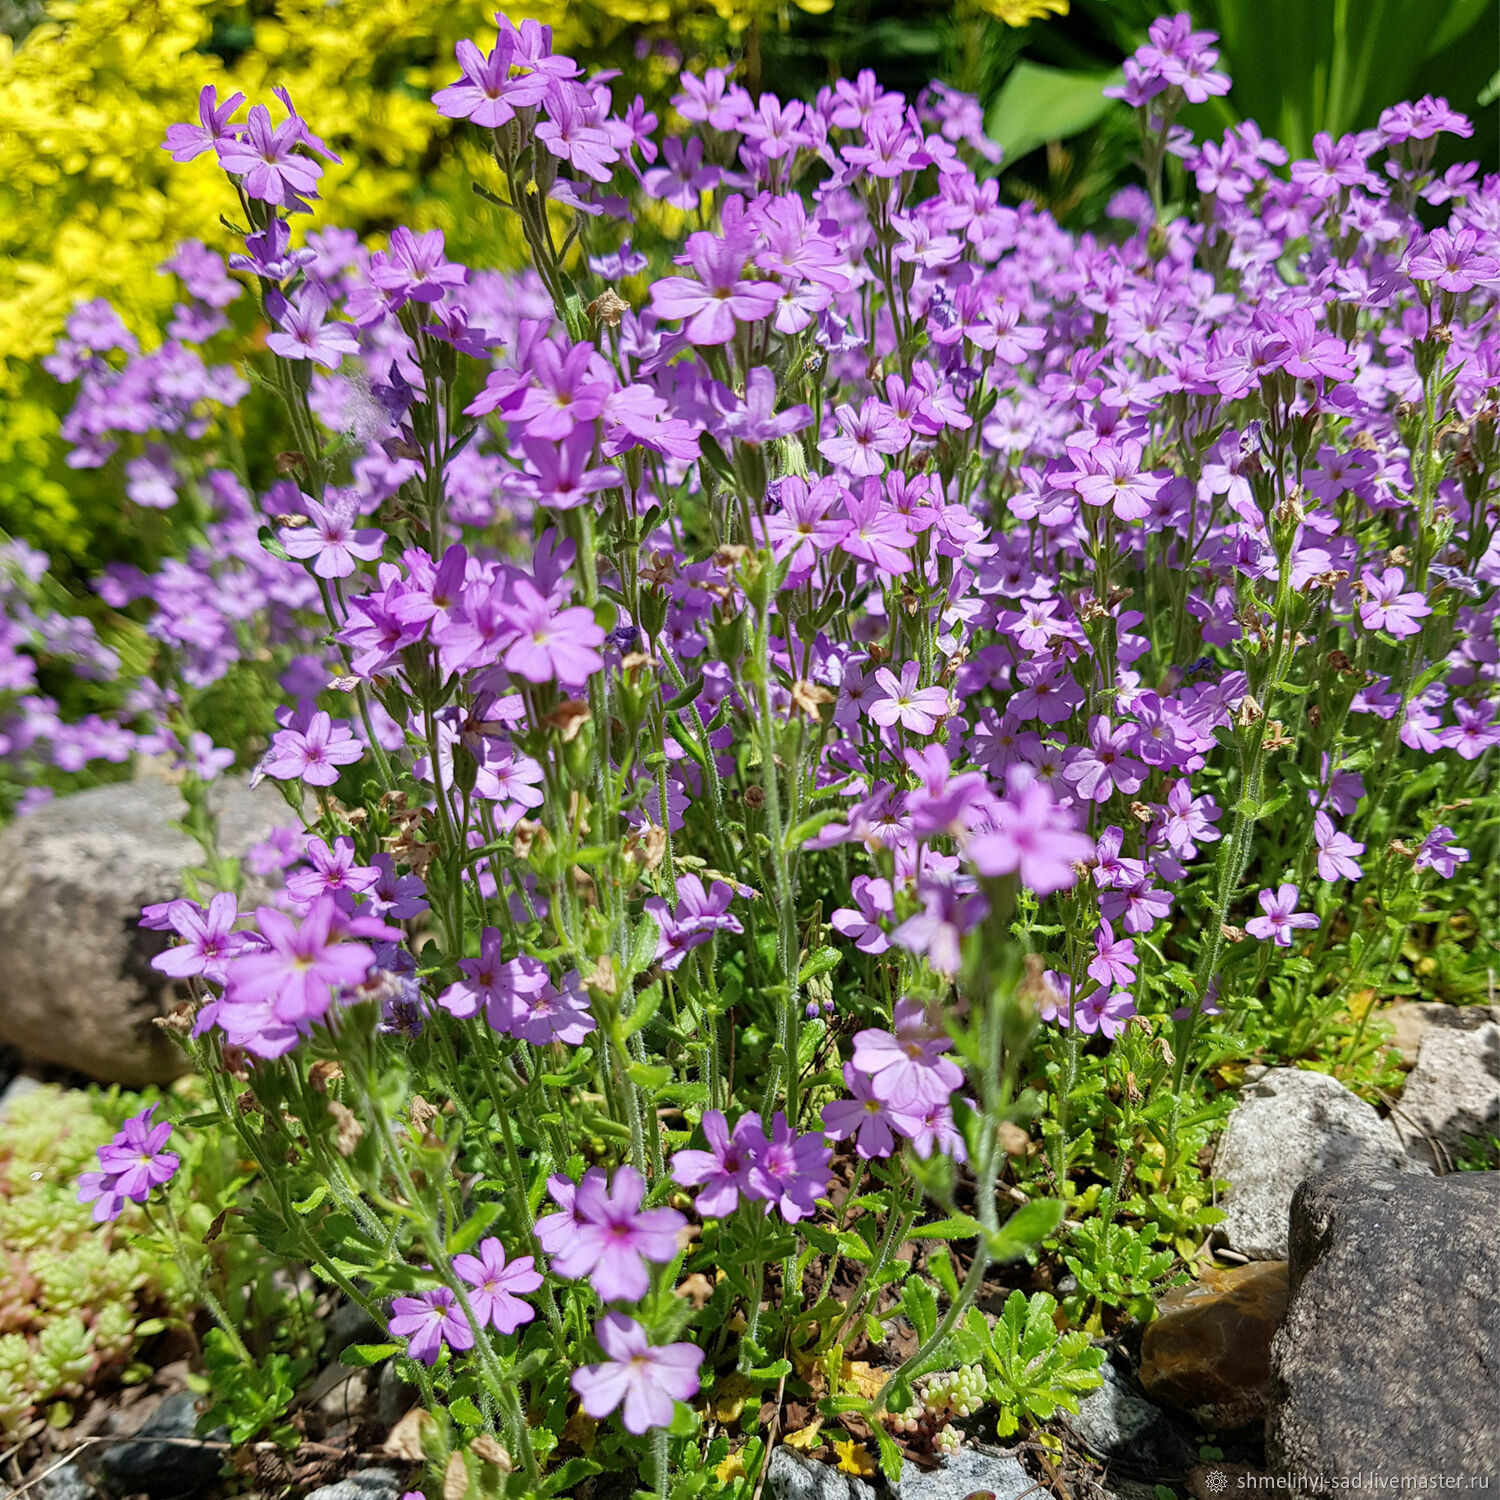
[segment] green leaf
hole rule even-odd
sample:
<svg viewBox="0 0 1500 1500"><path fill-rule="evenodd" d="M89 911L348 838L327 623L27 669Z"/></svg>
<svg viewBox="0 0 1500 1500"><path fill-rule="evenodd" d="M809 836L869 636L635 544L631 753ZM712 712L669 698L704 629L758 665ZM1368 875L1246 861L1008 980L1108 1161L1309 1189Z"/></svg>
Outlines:
<svg viewBox="0 0 1500 1500"><path fill-rule="evenodd" d="M364 1368L378 1364L398 1353L401 1348L396 1342L378 1344L354 1344L346 1347L339 1355L339 1360L342 1365L349 1368Z"/></svg>
<svg viewBox="0 0 1500 1500"><path fill-rule="evenodd" d="M806 984L812 979L833 971L840 963L842 955L839 949L828 944L817 949L807 957L799 970L798 984Z"/></svg>
<svg viewBox="0 0 1500 1500"><path fill-rule="evenodd" d="M869 1424L876 1438L879 1450L879 1462L881 1470L887 1481L894 1486L899 1482L902 1468L902 1453L880 1421L874 1421Z"/></svg>
<svg viewBox="0 0 1500 1500"><path fill-rule="evenodd" d="M936 1297L930 1286L920 1276L907 1277L903 1290L903 1308L915 1328L920 1342L925 1343L936 1330L938 1318Z"/></svg>
<svg viewBox="0 0 1500 1500"><path fill-rule="evenodd" d="M686 682L681 691L667 700L664 706L666 712L675 712L688 707L698 699L704 686L704 675L699 673Z"/></svg>
<svg viewBox="0 0 1500 1500"><path fill-rule="evenodd" d="M630 1064L627 1070L628 1077L639 1087L648 1092L653 1092L665 1086L671 1079L672 1075L670 1067L664 1064L652 1066L638 1061Z"/></svg>
<svg viewBox="0 0 1500 1500"><path fill-rule="evenodd" d="M976 1238L984 1231L978 1220L967 1214L958 1214L913 1228L907 1238L914 1240L930 1239L961 1240Z"/></svg>
<svg viewBox="0 0 1500 1500"><path fill-rule="evenodd" d="M663 998L663 985L658 981L647 986L641 991L631 1014L624 1024L624 1035L629 1038L650 1022L657 1013Z"/></svg>
<svg viewBox="0 0 1500 1500"><path fill-rule="evenodd" d="M304 1215L309 1214L319 1206L327 1196L328 1190L326 1184L321 1183L316 1186L311 1194L303 1200L294 1202L293 1206L297 1213Z"/></svg>
<svg viewBox="0 0 1500 1500"><path fill-rule="evenodd" d="M468 1251L482 1236L499 1215L503 1206L497 1199L478 1204L463 1225L449 1238L448 1249L450 1256Z"/></svg>
<svg viewBox="0 0 1500 1500"><path fill-rule="evenodd" d="M482 1427L484 1423L483 1415L473 1401L468 1396L462 1396L450 1402L449 1410L459 1423L469 1427Z"/></svg>
<svg viewBox="0 0 1500 1500"><path fill-rule="evenodd" d="M1055 1232L1065 1216L1065 1205L1059 1200L1042 1199L1033 1201L1018 1209L998 1232L987 1238L991 1255L998 1260L1009 1260L1019 1258L1035 1245Z"/></svg>
<svg viewBox="0 0 1500 1500"><path fill-rule="evenodd" d="M1122 71L1086 72L1055 69L1023 60L1012 71L987 113L986 133L1003 147L1007 163L1012 163L1046 142L1070 138L1098 122L1107 112L1116 107L1116 101L1103 97L1103 88L1121 81Z"/></svg>

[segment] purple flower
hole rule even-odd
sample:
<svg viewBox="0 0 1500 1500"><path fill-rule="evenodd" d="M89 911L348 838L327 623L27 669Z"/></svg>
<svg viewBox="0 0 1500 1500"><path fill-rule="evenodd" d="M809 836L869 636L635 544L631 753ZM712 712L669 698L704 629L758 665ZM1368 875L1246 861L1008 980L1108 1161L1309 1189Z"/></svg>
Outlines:
<svg viewBox="0 0 1500 1500"><path fill-rule="evenodd" d="M1076 880L1076 866L1093 852L1092 841L1077 829L1070 814L1059 808L1046 786L1014 767L1008 774L1008 795L994 806L993 828L976 833L966 843L964 853L982 875L995 876L1018 874L1023 885L1043 897L1071 886Z"/></svg>
<svg viewBox="0 0 1500 1500"><path fill-rule="evenodd" d="M783 1112L774 1116L771 1135L751 1168L751 1180L759 1196L769 1200L790 1224L815 1213L817 1200L826 1190L830 1179L828 1166L832 1153L820 1134L813 1132L798 1134L788 1123Z"/></svg>
<svg viewBox="0 0 1500 1500"><path fill-rule="evenodd" d="M1368 630L1383 629L1398 639L1418 634L1422 627L1416 622L1433 612L1420 592L1403 592L1405 581L1404 569L1392 566L1379 575L1367 567L1360 576L1367 599L1360 608L1361 621Z"/></svg>
<svg viewBox="0 0 1500 1500"><path fill-rule="evenodd" d="M185 942L153 957L151 966L174 978L197 976L219 983L224 982L226 963L246 949L247 937L232 930L238 917L236 897L231 893L222 892L213 896L206 913L194 903L187 901L169 902L167 916L171 927Z"/></svg>
<svg viewBox="0 0 1500 1500"><path fill-rule="evenodd" d="M603 659L596 648L604 643L605 632L587 607L559 608L524 578L514 584L513 599L505 614L508 624L502 661L508 672L537 684L555 680L572 685L582 684L603 666Z"/></svg>
<svg viewBox="0 0 1500 1500"><path fill-rule="evenodd" d="M1092 718L1089 728L1089 745L1075 750L1064 771L1064 779L1072 783L1078 795L1086 801L1105 802L1114 791L1130 794L1138 790L1145 779L1145 769L1127 753L1135 747L1137 732L1135 726L1125 723L1113 729L1108 718L1103 715Z"/></svg>
<svg viewBox="0 0 1500 1500"><path fill-rule="evenodd" d="M1454 702L1453 709L1458 723L1441 731L1440 740L1444 747L1455 749L1460 757L1466 760L1474 760L1486 750L1500 743L1500 724L1495 723L1495 705L1487 700L1473 701L1459 700Z"/></svg>
<svg viewBox="0 0 1500 1500"><path fill-rule="evenodd" d="M672 1424L675 1401L687 1401L700 1390L698 1372L704 1353L691 1343L680 1342L662 1346L651 1346L642 1325L621 1313L608 1313L595 1324L595 1335L607 1358L605 1362L576 1369L571 1376L572 1388L578 1393L585 1414L600 1421L623 1404L622 1421L627 1431L636 1435Z"/></svg>
<svg viewBox="0 0 1500 1500"><path fill-rule="evenodd" d="M1473 228L1463 228L1454 233L1442 227L1433 230L1422 249L1411 254L1407 267L1408 273L1414 281L1429 282L1450 293L1468 292L1481 283L1493 283L1500 275L1500 259L1480 251L1478 235Z"/></svg>
<svg viewBox="0 0 1500 1500"><path fill-rule="evenodd" d="M311 135L303 121L294 112L280 125L273 128L268 110L263 104L252 107L246 125L235 135L220 135L214 143L221 164L227 172L242 178L245 192L251 197L289 209L303 207L302 196L313 194L323 167L299 148L312 148L332 160L339 161Z"/></svg>
<svg viewBox="0 0 1500 1500"><path fill-rule="evenodd" d="M653 917L661 930L655 957L665 970L677 969L689 950L708 942L716 932L743 933L743 925L728 911L735 892L726 882L715 880L706 893L701 879L695 872L678 877L676 885L678 903L675 910L669 910L663 898L651 897L644 904L644 910Z"/></svg>
<svg viewBox="0 0 1500 1500"><path fill-rule="evenodd" d="M521 1297L540 1288L544 1277L535 1269L534 1257L524 1256L508 1262L501 1240L492 1236L480 1242L478 1255L460 1254L453 1257L453 1269L469 1287L468 1299L479 1324L492 1326L502 1334L511 1334L535 1317L535 1310Z"/></svg>
<svg viewBox="0 0 1500 1500"><path fill-rule="evenodd" d="M964 1080L959 1066L942 1055L952 1046L948 1037L929 1024L923 1005L916 999L905 999L896 1004L894 1033L875 1029L864 1030L855 1035L852 1059L854 1066L872 1077L875 1096L899 1110L912 1111L928 1104L947 1103L952 1093Z"/></svg>
<svg viewBox="0 0 1500 1500"><path fill-rule="evenodd" d="M480 957L460 959L458 965L465 977L451 985L438 996L438 1004L457 1018L468 1020L483 1011L492 1030L507 1033L511 1031L519 1006L525 999L541 991L548 981L545 967L538 960L523 954L507 962L503 959L501 934L497 928L485 927L482 932Z"/></svg>
<svg viewBox="0 0 1500 1500"><path fill-rule="evenodd" d="M1127 440L1116 447L1077 449L1077 456L1085 463L1085 469L1074 474L1058 477L1063 480L1072 479L1072 486L1085 503L1094 506L1110 506L1119 521L1143 520L1151 511L1152 504L1163 485L1164 480L1142 469L1142 449L1139 443Z"/></svg>
<svg viewBox="0 0 1500 1500"><path fill-rule="evenodd" d="M144 1204L153 1188L166 1184L180 1167L179 1156L163 1149L171 1135L171 1124L165 1121L153 1123L152 1116L158 1105L154 1104L127 1120L112 1140L96 1150L101 1171L80 1174L78 1202L94 1204L93 1217L97 1223L118 1217L128 1200Z"/></svg>
<svg viewBox="0 0 1500 1500"><path fill-rule="evenodd" d="M678 260L698 272L699 281L675 275L658 281L652 287L652 310L658 317L684 320L683 335L692 345L711 347L730 342L738 323L754 323L769 316L775 309L779 291L775 283L747 280L742 277L746 257L743 242L720 239L704 231L689 236L686 255Z"/></svg>
<svg viewBox="0 0 1500 1500"><path fill-rule="evenodd" d="M913 661L902 665L900 679L887 667L876 669L875 680L884 695L869 701L867 712L874 722L884 727L899 724L916 734L934 734L939 720L953 711L948 690L939 687L919 688L920 665Z"/></svg>
<svg viewBox="0 0 1500 1500"><path fill-rule="evenodd" d="M849 405L839 405L834 414L838 429L835 435L820 442L818 451L831 463L840 466L852 477L879 476L884 472L885 464L882 455L898 453L911 442L911 431L888 406L874 397L866 397L857 412Z"/></svg>
<svg viewBox="0 0 1500 1500"><path fill-rule="evenodd" d="M458 1304L456 1294L449 1287L438 1287L427 1291L394 1299L388 1326L391 1335L408 1339L407 1355L429 1366L434 1365L445 1343L458 1353L474 1347L474 1333Z"/></svg>
<svg viewBox="0 0 1500 1500"><path fill-rule="evenodd" d="M267 1002L277 1021L297 1025L320 1019L330 1008L337 990L359 986L376 960L372 949L364 943L347 941L336 901L332 895L318 896L299 927L286 913L264 906L256 911L256 925L265 946L240 954L228 964L227 994L245 1004ZM387 937L400 939L397 929L385 929Z"/></svg>
<svg viewBox="0 0 1500 1500"><path fill-rule="evenodd" d="M305 728L290 727L278 731L273 738L270 752L261 764L262 773L278 780L300 779L313 786L332 786L338 779L340 766L358 762L364 750L343 721L334 722L326 712L318 711L311 716Z"/></svg>
<svg viewBox="0 0 1500 1500"><path fill-rule="evenodd" d="M1117 938L1109 921L1104 919L1095 934L1096 956L1090 961L1086 972L1100 984L1127 987L1133 982L1136 969L1140 961L1135 952L1133 940L1129 938Z"/></svg>
<svg viewBox="0 0 1500 1500"><path fill-rule="evenodd" d="M537 1224L537 1239L552 1258L551 1269L557 1275L569 1278L588 1277L602 1301L640 1301L651 1287L646 1262L667 1263L678 1254L677 1236L686 1225L685 1217L671 1208L642 1209L646 1181L630 1165L617 1168L607 1189L603 1170L591 1167L573 1192L570 1185L559 1194L557 1177L548 1182L564 1212L543 1217Z"/></svg>
<svg viewBox="0 0 1500 1500"><path fill-rule="evenodd" d="M326 322L329 306L328 298L319 288L308 286L295 301L278 298L274 316L282 331L273 332L266 337L267 347L287 360L316 362L331 371L337 369L344 354L358 354L359 346L350 324Z"/></svg>
<svg viewBox="0 0 1500 1500"><path fill-rule="evenodd" d="M511 1034L536 1046L543 1046L553 1041L575 1046L596 1029L596 1022L591 1014L579 971L574 969L567 972L560 987L547 979L539 989L518 991L514 995L509 1029ZM521 963L532 963L536 961L522 958Z"/></svg>
<svg viewBox="0 0 1500 1500"><path fill-rule="evenodd" d="M1456 871L1458 864L1468 862L1471 856L1469 851L1454 844L1455 835L1452 829L1444 825L1438 825L1427 835L1415 856L1413 868L1417 871L1433 868L1442 879L1451 879Z"/></svg>
<svg viewBox="0 0 1500 1500"><path fill-rule="evenodd" d="M830 915L830 925L838 932L851 939L860 951L874 955L884 952L890 947L890 940L881 923L881 918L894 918L894 903L889 881L859 874L851 882L851 893L858 908L839 908Z"/></svg>
<svg viewBox="0 0 1500 1500"><path fill-rule="evenodd" d="M1072 1013L1073 1023L1080 1033L1091 1034L1097 1032L1112 1040L1123 1031L1127 1022L1137 1012L1132 995L1127 991L1100 986L1074 1005Z"/></svg>
<svg viewBox="0 0 1500 1500"><path fill-rule="evenodd" d="M857 1154L866 1159L887 1157L895 1150L895 1140L891 1107L874 1093L872 1076L847 1063L843 1067L843 1077L851 1098L831 1101L822 1110L823 1132L828 1139L838 1141L854 1136Z"/></svg>
<svg viewBox="0 0 1500 1500"><path fill-rule="evenodd" d="M708 1110L702 1118L702 1126L709 1150L690 1149L677 1151L672 1159L671 1174L679 1184L700 1187L695 1201L699 1215L721 1219L734 1212L742 1195L752 1197L750 1173L764 1149L766 1140L759 1115L754 1110L742 1115L730 1133L722 1111Z"/></svg>
<svg viewBox="0 0 1500 1500"><path fill-rule="evenodd" d="M245 99L238 91L218 105L215 85L207 85L201 91L199 98L200 127L182 123L169 126L162 148L170 152L178 163L185 163L212 148L221 140L234 138L237 128L228 123Z"/></svg>
<svg viewBox="0 0 1500 1500"><path fill-rule="evenodd" d="M912 565L906 550L917 544L917 534L909 529L904 518L893 510L885 500L882 486L874 479L866 482L859 493L847 493L844 504L848 523L837 545L849 556L869 563L879 572L898 578L908 572Z"/></svg>
<svg viewBox="0 0 1500 1500"><path fill-rule="evenodd" d="M1246 932L1261 940L1272 940L1279 947L1291 947L1294 929L1317 929L1321 924L1316 914L1296 911L1299 894L1297 886L1284 882L1275 893L1268 888L1259 891L1258 900L1264 914L1250 919L1246 924Z"/></svg>
<svg viewBox="0 0 1500 1500"><path fill-rule="evenodd" d="M1338 830L1327 813L1320 811L1315 814L1315 827L1314 836L1317 849L1317 867L1319 875L1325 882L1343 878L1358 880L1362 874L1361 867L1352 856L1364 853L1366 846Z"/></svg>
<svg viewBox="0 0 1500 1500"><path fill-rule="evenodd" d="M332 849L320 838L310 838L306 853L311 869L297 871L287 877L285 884L287 892L298 902L310 903L326 892L345 899L366 893L373 889L381 873L376 866L356 866L354 843L349 837L337 838Z"/></svg>
<svg viewBox="0 0 1500 1500"><path fill-rule="evenodd" d="M352 492L331 492L327 505L303 496L312 524L305 527L282 527L279 532L280 543L291 556L300 560L313 560L313 571L318 577L330 579L347 577L355 572L357 561L372 561L380 557L385 541L385 533L376 528L357 528L357 496Z"/></svg>

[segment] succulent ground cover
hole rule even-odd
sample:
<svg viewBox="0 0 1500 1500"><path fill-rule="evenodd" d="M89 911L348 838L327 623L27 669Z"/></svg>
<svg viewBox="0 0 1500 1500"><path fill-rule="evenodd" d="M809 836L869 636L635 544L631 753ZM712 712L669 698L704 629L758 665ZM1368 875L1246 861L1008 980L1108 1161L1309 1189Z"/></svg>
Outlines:
<svg viewBox="0 0 1500 1500"><path fill-rule="evenodd" d="M1248 123L1200 143L1174 123L1179 108L1226 92L1210 35L1164 19L1124 71L1146 183L1116 196L1110 234L1067 235L1042 211L1002 205L973 102L939 86L909 101L861 74L805 102L750 96L722 71L684 79L665 122L553 48L546 28L502 19L494 45L460 44L458 77L432 99L487 147L474 205L525 238L525 275L455 264L440 233L297 233L327 160L315 100L204 97L164 143L186 174L226 173L241 205L234 256L184 244L169 266L183 296L167 338L149 346L104 303L81 306L48 367L78 391L66 428L77 465L120 464L132 504L176 511L192 545L155 575L110 567L98 593L154 646L118 720L67 724L33 688L38 639L112 673L120 657L37 607L35 560L13 548L11 758L175 755L205 855L189 896L143 914L175 941L155 962L195 996L174 1019L212 1105L135 1117L81 1188L101 1216L174 1197L179 1138L229 1139L248 1176L223 1231L315 1272L387 1332L345 1359L396 1362L421 1391L425 1493L568 1495L605 1470L661 1495L756 1494L769 1447L784 1438L862 1473L1043 1425L1099 1380L1099 1348L1199 1257L1217 1216L1203 1151L1251 1059L1324 1067L1376 1097L1391 1077L1377 1003L1395 994L1461 1000L1484 994L1495 934L1496 538L1500 181L1429 169L1438 138L1470 127L1441 100L1421 99L1297 162ZM293 1443L294 1331L250 1346L245 1298L230 1308L200 1277L218 1405L206 1420ZM292 827L236 865L218 852L202 789L236 757L203 727L264 704L268 743L254 773L285 787ZM284 448L248 454L235 438L244 402L280 403ZM265 347L238 363L219 354L257 325ZM241 909L247 874L275 893Z"/></svg>

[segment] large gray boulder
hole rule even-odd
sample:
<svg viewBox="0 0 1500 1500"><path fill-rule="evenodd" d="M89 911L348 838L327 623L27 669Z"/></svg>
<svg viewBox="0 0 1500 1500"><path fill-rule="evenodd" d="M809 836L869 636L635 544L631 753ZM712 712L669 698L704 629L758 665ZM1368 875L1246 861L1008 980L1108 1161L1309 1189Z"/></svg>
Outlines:
<svg viewBox="0 0 1500 1500"><path fill-rule="evenodd" d="M182 895L182 872L203 858L197 844L173 826L187 811L177 788L157 780L141 780L92 789L54 800L0 832L0 1039L34 1060L69 1067L99 1080L133 1086L165 1082L184 1071L183 1053L153 1022L182 998L172 982L151 967L151 959L169 945L171 935L139 929L141 907ZM278 826L297 821L273 785L250 791L241 780L216 782L212 795L223 853L239 856Z"/></svg>
<svg viewBox="0 0 1500 1500"><path fill-rule="evenodd" d="M1456 1026L1430 1028L1420 1042L1416 1063L1408 1077L1392 1119L1405 1137L1407 1153L1418 1165L1439 1171L1451 1171L1464 1148L1465 1137L1482 1139L1487 1135L1500 1135L1500 1025L1491 1020L1467 1030Z"/></svg>
<svg viewBox="0 0 1500 1500"><path fill-rule="evenodd" d="M1349 1475L1380 1474L1395 1488L1403 1480L1443 1474L1450 1487L1473 1488L1472 1479L1500 1475L1500 1183L1500 1173L1465 1173L1444 1177L1401 1175L1364 1165L1304 1183L1294 1198L1290 1257L1291 1302L1272 1346L1271 1403L1267 1424L1267 1461L1277 1473L1294 1474L1308 1490L1347 1485Z"/></svg>
<svg viewBox="0 0 1500 1500"><path fill-rule="evenodd" d="M1331 1076L1309 1071L1283 1068L1271 1070L1245 1088L1228 1121L1216 1154L1213 1174L1230 1184L1221 1204L1226 1216L1219 1229L1232 1250L1254 1259L1287 1259L1289 1212L1294 1192L1305 1179L1361 1160L1396 1171L1421 1169L1418 1163L1409 1161L1398 1133L1376 1110Z"/></svg>

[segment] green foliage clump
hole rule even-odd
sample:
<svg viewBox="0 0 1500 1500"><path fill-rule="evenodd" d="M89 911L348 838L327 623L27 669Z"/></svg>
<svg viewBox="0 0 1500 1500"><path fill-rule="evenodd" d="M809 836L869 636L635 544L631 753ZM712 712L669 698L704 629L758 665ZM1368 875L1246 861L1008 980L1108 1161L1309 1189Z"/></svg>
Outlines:
<svg viewBox="0 0 1500 1500"><path fill-rule="evenodd" d="M1004 1438L1023 1425L1038 1425L1052 1419L1059 1410L1077 1412L1079 1397L1101 1384L1105 1350L1092 1346L1088 1334L1078 1329L1059 1334L1056 1319L1058 1304L1049 1294L1040 1291L1028 1297L1018 1289L1008 1296L1000 1317L991 1326L977 1310L971 1309L965 1321L964 1330L975 1339L989 1379L988 1396L998 1412L997 1433Z"/></svg>

